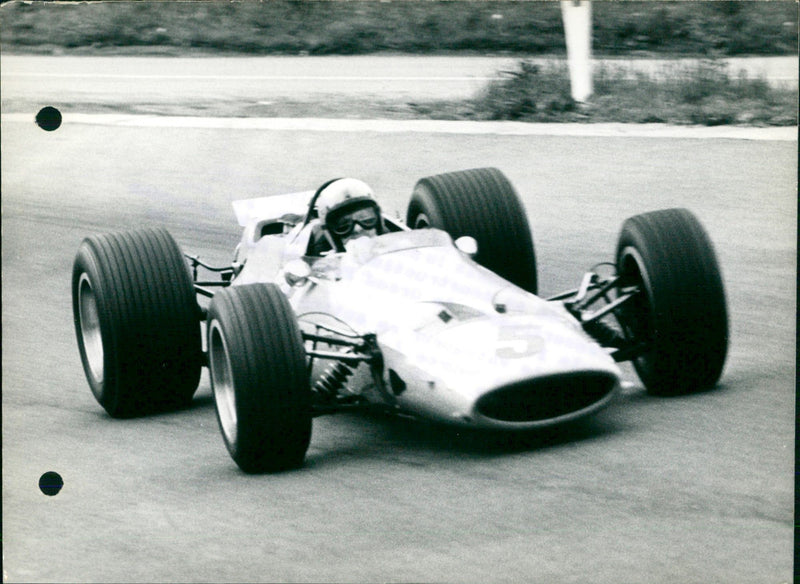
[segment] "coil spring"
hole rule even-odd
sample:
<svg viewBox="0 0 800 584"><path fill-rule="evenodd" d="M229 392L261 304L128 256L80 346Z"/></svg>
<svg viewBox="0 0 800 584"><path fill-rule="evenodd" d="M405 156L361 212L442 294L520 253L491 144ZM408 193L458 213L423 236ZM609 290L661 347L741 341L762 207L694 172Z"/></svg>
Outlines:
<svg viewBox="0 0 800 584"><path fill-rule="evenodd" d="M327 368L316 383L314 387L315 390L332 397L337 395L340 389L344 388L347 380L353 373L353 370L342 362L336 362Z"/></svg>

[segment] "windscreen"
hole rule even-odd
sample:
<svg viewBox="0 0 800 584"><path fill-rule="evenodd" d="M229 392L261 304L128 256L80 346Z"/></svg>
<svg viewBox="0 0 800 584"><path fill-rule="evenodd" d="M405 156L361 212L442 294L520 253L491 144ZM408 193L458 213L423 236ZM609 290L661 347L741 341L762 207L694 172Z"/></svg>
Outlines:
<svg viewBox="0 0 800 584"><path fill-rule="evenodd" d="M390 233L374 238L359 238L348 243L346 247L347 251L359 256L360 262L364 263L375 257L399 251L429 247L449 247L453 245L452 240L446 232L436 229L423 229L419 230L405 231Z"/></svg>

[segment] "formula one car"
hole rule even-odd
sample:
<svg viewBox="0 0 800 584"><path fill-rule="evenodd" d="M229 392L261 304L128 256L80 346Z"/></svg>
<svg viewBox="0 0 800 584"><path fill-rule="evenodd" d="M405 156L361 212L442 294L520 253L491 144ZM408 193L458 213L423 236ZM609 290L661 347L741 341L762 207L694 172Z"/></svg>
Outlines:
<svg viewBox="0 0 800 584"><path fill-rule="evenodd" d="M234 202L243 235L230 265L216 268L183 253L168 232L159 228L88 237L81 243L74 265L72 283L74 321L84 371L96 399L112 417L130 417L189 404L198 385L202 366L208 366L220 430L231 457L245 472L271 472L300 466L306 456L314 416L374 407L475 428L521 430L557 424L587 416L609 404L621 385L620 361L631 361L648 392L672 394L711 388L720 378L728 347L728 318L722 279L712 244L698 220L686 209L659 210L635 216L623 222L614 263L599 264L585 275L577 288L547 299L537 297L537 270L531 230L520 199L506 177L496 168L479 168L421 178L412 192L405 222L382 213L379 235L356 239L343 250L312 252L319 223L317 200L321 190ZM198 278L201 269L218 275Z"/></svg>

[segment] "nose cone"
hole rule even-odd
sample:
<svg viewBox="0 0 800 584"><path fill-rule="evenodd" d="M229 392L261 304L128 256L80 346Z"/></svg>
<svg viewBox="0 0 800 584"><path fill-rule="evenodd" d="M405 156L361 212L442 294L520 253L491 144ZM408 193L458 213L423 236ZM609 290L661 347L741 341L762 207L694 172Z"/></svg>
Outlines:
<svg viewBox="0 0 800 584"><path fill-rule="evenodd" d="M547 314L487 317L443 330L436 337L442 346L450 347L461 364L461 369L483 387L495 387L533 376L559 375L573 372L597 370L617 374L618 368L608 353L585 335L581 329L560 316Z"/></svg>
<svg viewBox="0 0 800 584"><path fill-rule="evenodd" d="M585 415L599 409L611 399L619 383L620 371L608 353L585 335L577 324L557 314L537 315L499 315L477 318L452 326L442 325L433 330L419 330L411 351L406 355L434 391L420 397L427 407L436 403L437 415L455 422L477 426L515 429L550 425ZM412 391L406 399L414 399Z"/></svg>
<svg viewBox="0 0 800 584"><path fill-rule="evenodd" d="M597 411L609 403L618 388L619 382L618 377L610 372L597 370L588 370L534 377L506 385L490 391L481 396L474 405L472 418L476 425L512 428L522 426L532 427L550 425L581 417Z"/></svg>

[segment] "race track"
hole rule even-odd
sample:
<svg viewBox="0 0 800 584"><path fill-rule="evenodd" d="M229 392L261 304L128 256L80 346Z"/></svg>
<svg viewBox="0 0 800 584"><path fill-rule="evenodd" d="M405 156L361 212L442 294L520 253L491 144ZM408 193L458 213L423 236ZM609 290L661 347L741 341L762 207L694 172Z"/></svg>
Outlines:
<svg viewBox="0 0 800 584"><path fill-rule="evenodd" d="M724 139L438 134L66 124L49 134L29 122L5 121L2 134L3 518L4 582L310 581L607 582L790 582L792 577L797 142ZM724 273L731 313L732 345L722 384L710 393L667 399L647 396L632 373L619 401L596 417L574 427L530 435L471 434L405 419L348 415L317 419L306 465L301 470L278 475L244 476L229 458L219 435L206 374L189 410L125 422L109 418L95 402L83 377L73 332L69 290L72 258L83 236L143 225L166 225L183 247L214 263L228 261L239 234L230 205L231 200L312 188L333 176L354 175L372 184L386 208L402 214L414 183L423 175L478 166L497 166L507 174L522 196L534 231L543 295L574 286L589 265L611 258L620 223L630 215L656 208L686 206L700 217L714 240ZM58 471L66 485L56 497L43 496L37 484L45 471Z"/></svg>
<svg viewBox="0 0 800 584"><path fill-rule="evenodd" d="M164 114L191 107L205 115L238 116L276 115L270 112L273 104L289 101L314 104L317 109L325 109L345 99L362 99L365 109L371 101L399 103L433 100L469 99L490 82L518 69L519 57L373 55L355 56L334 56L160 57L120 57L106 56L84 57L4 54L2 60L2 105L4 112L27 112L38 104L47 104L61 108L108 112L129 111ZM725 60L730 74L762 79L774 86L798 88L798 57L733 58ZM686 68L692 60L614 59L597 59L594 64L611 72L620 69L630 75L639 72L658 77ZM548 67L559 59L529 59Z"/></svg>

